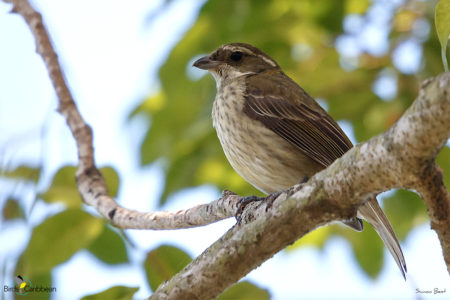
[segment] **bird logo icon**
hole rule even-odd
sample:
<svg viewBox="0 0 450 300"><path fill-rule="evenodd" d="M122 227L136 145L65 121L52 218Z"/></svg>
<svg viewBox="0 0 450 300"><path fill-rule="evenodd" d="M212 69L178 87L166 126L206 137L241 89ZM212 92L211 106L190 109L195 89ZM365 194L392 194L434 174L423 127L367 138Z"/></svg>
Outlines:
<svg viewBox="0 0 450 300"><path fill-rule="evenodd" d="M15 280L16 283L18 287L18 291L15 293L18 295L25 295L29 293L29 288L31 288L31 281L27 278L23 276L19 275L18 275Z"/></svg>

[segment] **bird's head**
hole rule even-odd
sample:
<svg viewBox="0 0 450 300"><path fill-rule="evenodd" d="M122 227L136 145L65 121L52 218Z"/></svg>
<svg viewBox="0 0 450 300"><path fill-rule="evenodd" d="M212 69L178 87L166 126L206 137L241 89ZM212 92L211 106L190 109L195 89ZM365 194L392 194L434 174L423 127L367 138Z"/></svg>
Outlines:
<svg viewBox="0 0 450 300"><path fill-rule="evenodd" d="M255 47L248 44L240 43L233 43L221 46L211 54L203 57L194 62L193 66L202 69L207 70L212 73L218 84L226 80L232 80L243 75L254 74L273 69L279 69L278 64L271 58L262 51Z"/></svg>

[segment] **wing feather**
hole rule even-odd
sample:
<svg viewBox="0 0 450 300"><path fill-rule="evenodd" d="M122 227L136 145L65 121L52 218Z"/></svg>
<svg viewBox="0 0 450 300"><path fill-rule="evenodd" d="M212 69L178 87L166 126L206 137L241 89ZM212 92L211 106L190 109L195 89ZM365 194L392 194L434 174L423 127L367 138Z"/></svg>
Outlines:
<svg viewBox="0 0 450 300"><path fill-rule="evenodd" d="M265 75L260 73L258 78L251 77L247 78L247 87L244 111L249 117L260 121L268 128L293 145L304 154L319 163L325 167L341 156L353 146L348 138L339 126L315 101L315 100L283 73L276 75L271 74L271 78L260 78ZM258 84L262 79L271 81L271 85Z"/></svg>

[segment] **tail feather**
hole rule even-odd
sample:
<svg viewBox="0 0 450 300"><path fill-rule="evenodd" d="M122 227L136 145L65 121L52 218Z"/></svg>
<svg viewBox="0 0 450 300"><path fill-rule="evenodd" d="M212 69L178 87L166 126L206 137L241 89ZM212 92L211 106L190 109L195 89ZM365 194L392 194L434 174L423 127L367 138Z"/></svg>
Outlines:
<svg viewBox="0 0 450 300"><path fill-rule="evenodd" d="M391 225L389 221L380 207L375 197L373 197L358 209L358 217L363 218L372 225L377 232L392 255L398 266L403 276L406 281L406 273L407 271L406 264L401 248Z"/></svg>

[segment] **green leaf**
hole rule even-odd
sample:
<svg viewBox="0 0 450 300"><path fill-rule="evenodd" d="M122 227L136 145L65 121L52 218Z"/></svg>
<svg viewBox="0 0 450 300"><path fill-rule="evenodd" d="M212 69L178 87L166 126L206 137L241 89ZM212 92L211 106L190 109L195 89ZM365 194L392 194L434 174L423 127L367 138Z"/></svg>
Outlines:
<svg viewBox="0 0 450 300"><path fill-rule="evenodd" d="M102 232L93 242L87 249L92 253L98 258L104 262L108 264L115 264L126 263L128 260L126 247L123 239L112 229L108 226L105 225Z"/></svg>
<svg viewBox="0 0 450 300"><path fill-rule="evenodd" d="M340 33L342 30L342 22L344 17L344 13L345 5L344 1L329 1L325 0L319 1L310 1L311 3L317 10L315 18L320 25L321 25L331 33Z"/></svg>
<svg viewBox="0 0 450 300"><path fill-rule="evenodd" d="M368 0L347 0L345 6L346 13L351 14L360 14L365 13L370 4Z"/></svg>
<svg viewBox="0 0 450 300"><path fill-rule="evenodd" d="M401 240L405 239L410 230L416 226L428 221L427 211L423 202L419 195L411 191L403 190L397 190L394 195L391 196L384 199L384 204L383 208L398 238Z"/></svg>
<svg viewBox="0 0 450 300"><path fill-rule="evenodd" d="M24 218L24 214L23 210L19 204L18 200L17 199L9 198L6 202L4 207L3 208L3 219L5 220L9 220L19 218Z"/></svg>
<svg viewBox="0 0 450 300"><path fill-rule="evenodd" d="M175 247L167 245L162 245L148 253L145 263L145 268L147 276L147 279L152 290L155 291L160 284L165 281L169 279L174 275L184 268L192 260L189 255L185 252Z"/></svg>
<svg viewBox="0 0 450 300"><path fill-rule="evenodd" d="M47 219L33 230L30 242L27 248L21 257L19 263L21 272L31 277L36 274L48 272L55 266L67 260L78 251L88 246L94 240L98 237L102 230L104 223L101 219L94 217L83 211L78 209L69 209Z"/></svg>
<svg viewBox="0 0 450 300"><path fill-rule="evenodd" d="M365 273L369 275L372 278L376 278L381 270L383 261L383 243L378 235L371 225L364 221L364 230L361 232L357 232L341 226L335 229L348 239L352 247L355 257Z"/></svg>
<svg viewBox="0 0 450 300"><path fill-rule="evenodd" d="M22 165L12 170L1 170L0 168L0 176L5 177L7 177L15 179L23 179L28 181L37 182L40 177L41 168L35 168L27 166Z"/></svg>
<svg viewBox="0 0 450 300"><path fill-rule="evenodd" d="M75 180L75 175L77 168L73 166L65 166L60 168L53 178L51 186L45 193L40 195L43 200L50 203L60 202L64 203L67 207L72 208L80 207L83 204L77 188ZM111 196L116 197L120 182L117 174L113 168L109 167L100 168L100 172L103 174L107 186Z"/></svg>
<svg viewBox="0 0 450 300"><path fill-rule="evenodd" d="M140 289L137 287L115 286L96 294L87 295L80 299L85 300L101 300L106 299L125 300L129 300L133 299L133 295Z"/></svg>
<svg viewBox="0 0 450 300"><path fill-rule="evenodd" d="M446 53L447 46L448 40L450 36L450 0L440 0L436 6L435 17L435 23L436 29L439 39L441 46L441 54L444 68L447 73L448 67Z"/></svg>
<svg viewBox="0 0 450 300"><path fill-rule="evenodd" d="M40 198L49 203L61 202L67 205L67 207L72 208L81 207L82 201L76 186L75 175L77 168L73 166L64 166L57 171L52 180L52 183L50 187L45 193L40 195Z"/></svg>
<svg viewBox="0 0 450 300"><path fill-rule="evenodd" d="M219 296L216 300L266 300L270 299L270 294L266 289L262 289L251 283L247 281L243 281L234 285Z"/></svg>
<svg viewBox="0 0 450 300"><path fill-rule="evenodd" d="M309 233L298 240L292 245L287 247L286 250L291 251L291 250L295 250L298 248L306 246L311 246L316 247L320 249L322 249L326 241L332 233L332 226L323 226Z"/></svg>
<svg viewBox="0 0 450 300"><path fill-rule="evenodd" d="M120 184L120 179L116 171L111 167L107 166L108 167L104 167L100 168L100 172L101 172L105 180L105 182L107 186L109 194L112 197L116 197L118 193L118 191Z"/></svg>

